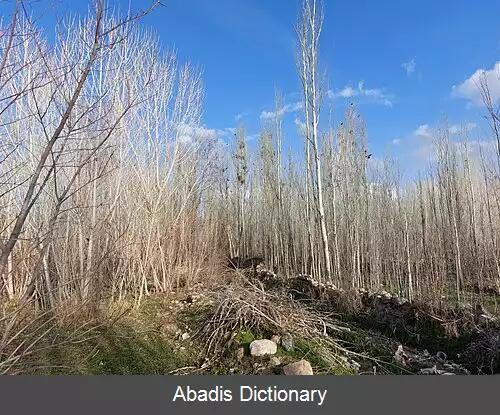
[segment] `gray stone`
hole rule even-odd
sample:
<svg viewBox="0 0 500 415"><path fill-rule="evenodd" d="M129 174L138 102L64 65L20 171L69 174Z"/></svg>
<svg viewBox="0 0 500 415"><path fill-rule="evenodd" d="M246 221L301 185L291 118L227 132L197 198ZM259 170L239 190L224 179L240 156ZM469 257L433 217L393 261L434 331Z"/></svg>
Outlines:
<svg viewBox="0 0 500 415"><path fill-rule="evenodd" d="M255 340L251 342L250 347L250 354L253 356L257 356L272 355L276 354L277 350L277 345L270 340L264 339L260 340Z"/></svg>
<svg viewBox="0 0 500 415"><path fill-rule="evenodd" d="M300 360L300 361L289 364L283 367L283 374L286 375L290 376L303 375L313 375L313 371L311 366L309 362L306 360Z"/></svg>
<svg viewBox="0 0 500 415"><path fill-rule="evenodd" d="M394 356L395 360L398 364L405 365L406 365L409 359L408 355L405 352L402 345L399 345L397 351L396 351Z"/></svg>
<svg viewBox="0 0 500 415"><path fill-rule="evenodd" d="M281 345L283 348L285 350L289 352L293 350L294 348L294 341L292 335L289 333L287 332L283 334L281 338Z"/></svg>

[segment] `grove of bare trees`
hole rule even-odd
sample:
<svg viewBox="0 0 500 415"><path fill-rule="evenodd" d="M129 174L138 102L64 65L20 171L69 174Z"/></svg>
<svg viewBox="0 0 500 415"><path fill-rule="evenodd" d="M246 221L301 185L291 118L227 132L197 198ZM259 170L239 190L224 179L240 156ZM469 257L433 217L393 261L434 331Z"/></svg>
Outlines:
<svg viewBox="0 0 500 415"><path fill-rule="evenodd" d="M491 129L486 140L471 140L465 127L458 142L451 134L445 119L436 131L432 163L413 183L403 183L401 169L389 158L373 164L366 156L368 148L363 119L352 105L337 124L323 129L320 117L325 88L319 61L320 36L323 22L322 8L317 0L305 0L296 29L298 41L297 74L302 87L303 121L299 129L305 144L303 155L288 151L287 135L283 127L283 98L277 91L275 118L263 126L257 151L249 151L243 127L229 149L219 139L203 134L202 117L204 90L201 71L191 64L179 62L174 51L165 51L157 37L140 26L141 18L155 9L156 3L124 18L113 14L98 0L85 19L70 18L58 22L53 44L46 39L20 1L15 2L10 20L2 23L0 41L0 298L2 303L0 353L14 337L12 330L23 306L42 312L68 306L96 309L103 304L128 297L138 304L149 292L169 292L203 278L217 278L215 266L227 256L261 254L276 273L309 273L316 279L343 287L387 288L411 299L425 299L435 304L464 301L468 296L500 290L500 113L486 83L479 84Z"/></svg>

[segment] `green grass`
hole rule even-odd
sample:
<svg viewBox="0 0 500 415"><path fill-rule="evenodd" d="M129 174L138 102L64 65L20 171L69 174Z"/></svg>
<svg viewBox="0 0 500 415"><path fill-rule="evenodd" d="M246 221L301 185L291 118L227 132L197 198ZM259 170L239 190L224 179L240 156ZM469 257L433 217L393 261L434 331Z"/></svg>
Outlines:
<svg viewBox="0 0 500 415"><path fill-rule="evenodd" d="M244 348L246 356L250 353L250 343L251 343L259 337L255 335L250 331L241 331L236 334L235 339L239 344L240 346Z"/></svg>
<svg viewBox="0 0 500 415"><path fill-rule="evenodd" d="M47 366L63 365L63 369L56 367L42 371L46 374L60 374L101 375L132 375L165 374L179 367L186 366L189 360L189 355L176 351L173 343L160 334L153 333L141 334L135 328L125 325L119 325L114 327L98 330L94 338L84 343L65 345L50 349L38 356L38 362L32 362L36 365L42 363Z"/></svg>
<svg viewBox="0 0 500 415"><path fill-rule="evenodd" d="M178 314L177 318L177 322L185 327L189 327L193 328L205 324L206 318L213 313L213 306L209 305L199 306L190 308L183 310Z"/></svg>
<svg viewBox="0 0 500 415"><path fill-rule="evenodd" d="M139 309L128 313L115 324L98 326L79 341L63 341L73 339L73 327L56 327L40 341L33 353L21 359L15 369L16 373L55 375L63 374L86 375L132 375L167 374L176 369L188 366L195 366L198 362L199 350L196 345L181 341L175 338L175 333L167 333L162 331L164 316L169 313L162 299L147 298Z"/></svg>
<svg viewBox="0 0 500 415"><path fill-rule="evenodd" d="M387 337L375 331L368 329L358 329L343 333L343 340L347 342L346 348L354 352L363 354L369 356L368 360L372 360L372 365L376 361L378 366L382 368L384 372L398 375L403 374L408 374L408 368L400 365L395 362L394 357L396 351L399 343L393 339Z"/></svg>

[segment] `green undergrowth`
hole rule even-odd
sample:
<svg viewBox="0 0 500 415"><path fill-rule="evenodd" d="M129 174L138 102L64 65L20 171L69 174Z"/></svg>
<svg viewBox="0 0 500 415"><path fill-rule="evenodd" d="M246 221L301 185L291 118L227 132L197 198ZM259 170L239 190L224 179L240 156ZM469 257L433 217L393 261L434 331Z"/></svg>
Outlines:
<svg viewBox="0 0 500 415"><path fill-rule="evenodd" d="M33 353L22 358L15 368L16 373L56 375L61 374L90 375L129 375L174 374L181 368L199 368L204 361L205 339L196 337L179 340L181 333L196 333L214 313L214 306L195 306L184 308L174 315L167 297L146 298L139 309L129 311L113 324L102 324L75 340L74 327L57 327L40 341ZM249 355L249 344L256 339L270 338L275 332L248 326L231 333L224 343L234 338L233 346L227 346L222 357L216 360L207 368L196 372L200 374L276 374L283 365L304 359L310 362L316 375L348 375L357 373L343 363L337 350L317 339L305 339L295 333L293 350L287 352L279 344L276 356L281 364L272 368L269 364L269 358L256 358ZM343 314L343 321L354 328L350 332L330 333L334 338L342 341L345 348L355 353L365 356L365 369L369 372L374 365L389 374L407 374L409 369L395 365L394 356L398 342L410 345L415 344L432 343L429 352L446 345L446 354L450 352L451 340L443 338L437 342L438 328L424 319L418 321L415 327L395 328L376 320L368 315L358 316ZM239 347L243 347L245 353L242 358L237 352ZM359 363L363 358L354 357Z"/></svg>
<svg viewBox="0 0 500 415"><path fill-rule="evenodd" d="M395 363L394 356L399 344L395 339L385 336L376 331L369 329L365 329L354 328L350 331L344 331L341 337L345 343L344 348L359 355L353 358L363 365L366 370L372 372L374 365L380 373L387 374L401 375L412 373L412 369Z"/></svg>
<svg viewBox="0 0 500 415"><path fill-rule="evenodd" d="M335 354L335 351L330 349L315 342L294 336L294 346L292 350L288 351L278 345L277 350L276 357L280 360L281 364L273 370L268 371L278 373L280 369L284 365L295 362L303 359L309 361L315 374L320 375L352 375L356 372L342 364L329 364L326 356L331 356ZM255 340L270 337L269 333L266 334L253 332L249 330L242 330L234 333L234 338L240 347L243 347L245 351L245 357L242 362L238 362L245 367L253 367L252 364L261 362L265 363L270 357L257 358L249 356L249 349L250 343ZM234 359L229 356L228 362L234 363Z"/></svg>
<svg viewBox="0 0 500 415"><path fill-rule="evenodd" d="M12 370L20 374L32 374L55 375L65 374L80 375L137 375L168 374L176 369L197 364L199 352L196 344L181 344L174 333L162 331L162 315L166 314L164 304L159 299L146 299L139 309L127 313L113 324L98 324L85 335L75 339L73 327L56 327L41 340L29 355L23 357Z"/></svg>
<svg viewBox="0 0 500 415"><path fill-rule="evenodd" d="M166 374L179 367L185 366L189 360L188 356L175 350L173 342L156 332L142 333L135 328L124 324L118 324L112 328L98 329L93 338L82 343L57 346L37 355L37 362L34 362L34 367L43 362L45 367L41 372L45 374L112 375L131 375Z"/></svg>
<svg viewBox="0 0 500 415"><path fill-rule="evenodd" d="M252 341L256 340L256 336L250 331L238 331L240 332L236 333L235 340L244 348L245 354L245 355L249 355L250 353L250 345ZM259 337L257 334L257 338Z"/></svg>
<svg viewBox="0 0 500 415"><path fill-rule="evenodd" d="M443 350L451 359L456 359L473 339L474 334L458 326L458 336L451 336L446 333L444 328L438 320L424 314L409 321L400 321L382 320L379 316L366 313L362 315L346 314L342 316L343 321L356 327L353 333L344 334L345 339L352 343L357 351L364 351L373 356L377 356L385 360L393 356L398 344L402 344L419 349L427 349L432 355Z"/></svg>

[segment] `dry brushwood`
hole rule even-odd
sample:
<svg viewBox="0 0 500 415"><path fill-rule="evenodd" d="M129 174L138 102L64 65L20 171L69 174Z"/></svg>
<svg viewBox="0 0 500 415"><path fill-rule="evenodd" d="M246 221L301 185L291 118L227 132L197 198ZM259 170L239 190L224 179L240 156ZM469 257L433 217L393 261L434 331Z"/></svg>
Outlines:
<svg viewBox="0 0 500 415"><path fill-rule="evenodd" d="M285 331L291 332L318 347L325 361L333 365L343 364L346 360L339 357L346 352L337 340L329 336L328 333L344 330L332 315L322 315L280 293L266 291L260 286L240 276L240 279L216 292L212 293L214 297L215 309L209 316L200 323L200 327L193 337L199 337L206 345L205 354L221 356L227 339L227 334L242 330L247 330L265 333L279 333Z"/></svg>

